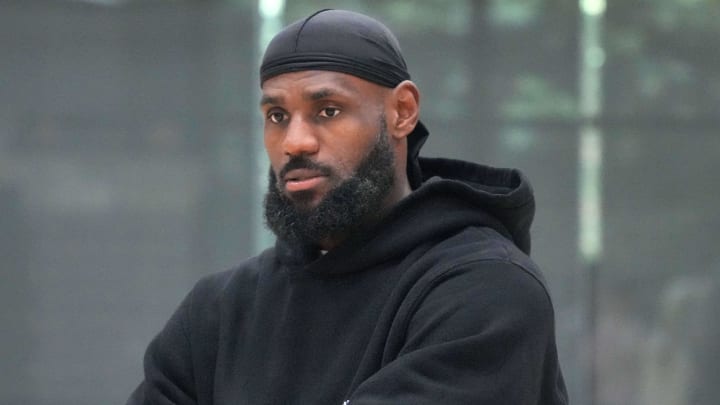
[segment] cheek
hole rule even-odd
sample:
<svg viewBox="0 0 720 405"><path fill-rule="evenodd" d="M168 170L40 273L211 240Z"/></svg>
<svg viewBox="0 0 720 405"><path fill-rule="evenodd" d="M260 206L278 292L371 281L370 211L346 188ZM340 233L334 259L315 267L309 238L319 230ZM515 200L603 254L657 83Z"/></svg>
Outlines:
<svg viewBox="0 0 720 405"><path fill-rule="evenodd" d="M272 167L276 174L281 168L283 154L282 151L281 146L278 140L278 137L269 136L265 135L263 140L266 152L267 155Z"/></svg>
<svg viewBox="0 0 720 405"><path fill-rule="evenodd" d="M332 152L334 156L331 157L333 164L338 175L343 178L347 178L355 175L357 169L361 163L367 156L375 142L375 134L371 135L366 135L357 134L341 145L337 145Z"/></svg>

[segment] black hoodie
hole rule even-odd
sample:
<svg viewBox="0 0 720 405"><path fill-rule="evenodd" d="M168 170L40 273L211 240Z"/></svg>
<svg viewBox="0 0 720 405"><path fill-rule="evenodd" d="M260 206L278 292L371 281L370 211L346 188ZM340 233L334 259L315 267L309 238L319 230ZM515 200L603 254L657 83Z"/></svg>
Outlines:
<svg viewBox="0 0 720 405"><path fill-rule="evenodd" d="M197 284L147 350L145 358L145 379L129 400L128 404L418 405L429 404L545 405L568 404L556 351L553 308L543 278L529 257L529 229L535 208L531 187L519 172L445 159L419 159L423 183L401 202L373 230L346 241L325 255L300 251L281 242L235 269L206 277Z"/></svg>

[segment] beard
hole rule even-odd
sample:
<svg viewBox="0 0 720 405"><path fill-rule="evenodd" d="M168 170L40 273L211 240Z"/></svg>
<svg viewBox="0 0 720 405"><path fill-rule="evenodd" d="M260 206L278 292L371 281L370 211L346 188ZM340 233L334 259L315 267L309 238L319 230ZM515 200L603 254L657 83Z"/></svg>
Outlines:
<svg viewBox="0 0 720 405"><path fill-rule="evenodd" d="M316 245L323 241L348 237L361 231L378 219L381 214L383 202L394 185L394 154L388 139L385 119L381 116L379 133L372 148L358 166L354 174L329 190L322 200L314 208L309 204L312 194L299 192L292 200L279 189L277 177L271 167L269 175L269 186L264 202L264 210L266 225L274 232L277 237L293 244ZM292 157L283 170L308 168L320 171L331 178L334 174L332 168L319 165L304 156Z"/></svg>

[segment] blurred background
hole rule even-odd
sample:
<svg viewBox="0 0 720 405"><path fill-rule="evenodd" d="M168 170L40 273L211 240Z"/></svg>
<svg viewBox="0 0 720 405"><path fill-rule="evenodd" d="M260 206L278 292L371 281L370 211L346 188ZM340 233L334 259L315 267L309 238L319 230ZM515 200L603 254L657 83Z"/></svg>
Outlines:
<svg viewBox="0 0 720 405"><path fill-rule="evenodd" d="M432 134L423 154L458 158L523 169L534 184L538 202L532 254L547 276L555 302L559 351L572 402L578 405L717 405L720 397L720 190L718 176L720 149L720 1L714 0L382 0L329 1L187 0L0 0L0 404L87 405L122 403L142 377L142 352L196 280L209 273L227 269L272 243L263 227L260 207L267 166L261 142L257 70L262 46L279 27L325 6L369 13L387 24L399 38L414 79L422 91L422 117Z"/></svg>

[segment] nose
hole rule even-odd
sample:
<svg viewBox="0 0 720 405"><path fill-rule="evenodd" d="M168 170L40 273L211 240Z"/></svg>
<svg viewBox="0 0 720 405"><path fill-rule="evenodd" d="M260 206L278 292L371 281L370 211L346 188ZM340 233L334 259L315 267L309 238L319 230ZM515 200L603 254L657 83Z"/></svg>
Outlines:
<svg viewBox="0 0 720 405"><path fill-rule="evenodd" d="M310 155L317 153L319 146L318 140L311 124L301 117L295 116L290 121L287 127L285 136L283 140L283 150L285 154L289 156Z"/></svg>

